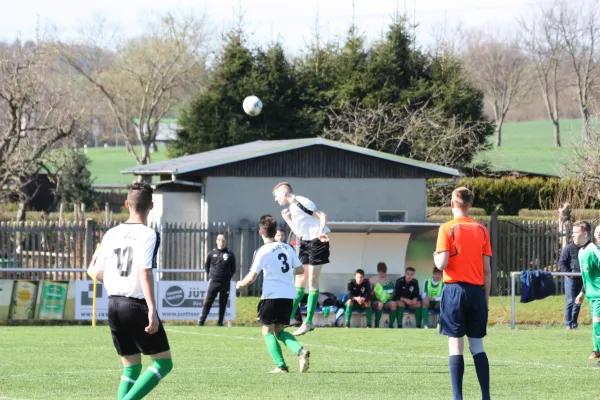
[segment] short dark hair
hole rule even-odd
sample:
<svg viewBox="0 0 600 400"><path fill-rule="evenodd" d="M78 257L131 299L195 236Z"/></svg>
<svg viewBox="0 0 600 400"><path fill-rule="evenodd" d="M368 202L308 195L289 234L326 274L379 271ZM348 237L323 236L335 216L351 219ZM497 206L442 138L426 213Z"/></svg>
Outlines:
<svg viewBox="0 0 600 400"><path fill-rule="evenodd" d="M277 230L277 223L275 218L268 214L260 217L259 224L260 229L260 233L265 237L270 238L274 238Z"/></svg>
<svg viewBox="0 0 600 400"><path fill-rule="evenodd" d="M148 211L152 202L152 198L153 190L149 184L145 183L135 182L130 186L129 191L127 198L128 203L130 208L134 211L138 213L144 213Z"/></svg>
<svg viewBox="0 0 600 400"><path fill-rule="evenodd" d="M462 208L469 207L472 203L472 192L466 187L463 186L456 189L452 192L452 200L456 203Z"/></svg>
<svg viewBox="0 0 600 400"><path fill-rule="evenodd" d="M377 272L387 272L387 264L386 266L385 262L379 262L377 265Z"/></svg>
<svg viewBox="0 0 600 400"><path fill-rule="evenodd" d="M410 271L412 271L414 274L415 270L413 267L407 267L405 270L405 272Z"/></svg>
<svg viewBox="0 0 600 400"><path fill-rule="evenodd" d="M285 229L284 229L281 227L277 227L276 232L281 232L286 233Z"/></svg>
<svg viewBox="0 0 600 400"><path fill-rule="evenodd" d="M440 272L438 273L442 273L442 271L436 267L433 267L433 269L432 273L434 274Z"/></svg>
<svg viewBox="0 0 600 400"><path fill-rule="evenodd" d="M587 221L581 220L579 220L574 223L573 224L573 229L574 227L578 227L581 228L585 233L586 231L591 238L592 232L592 225Z"/></svg>
<svg viewBox="0 0 600 400"><path fill-rule="evenodd" d="M364 275L365 274L363 269L357 269L355 272L355 274L361 274L363 277Z"/></svg>

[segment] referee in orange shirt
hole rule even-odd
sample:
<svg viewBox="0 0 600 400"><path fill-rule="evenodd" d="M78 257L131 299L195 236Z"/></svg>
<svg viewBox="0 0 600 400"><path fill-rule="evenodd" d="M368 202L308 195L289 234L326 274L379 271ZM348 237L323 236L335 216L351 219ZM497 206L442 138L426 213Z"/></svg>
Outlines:
<svg viewBox="0 0 600 400"><path fill-rule="evenodd" d="M464 186L453 190L451 204L454 219L442 225L439 230L434 258L435 265L443 272L444 287L442 294L440 312L440 334L448 336L449 348L449 366L454 399L463 399L462 386L464 371L464 360L463 356L464 342L463 336L467 336L482 394L482 400L490 399L489 363L483 344L483 338L486 334L488 318L488 304L491 280L491 272L490 259L492 255L489 234L487 227L467 216L472 203L472 192Z"/></svg>

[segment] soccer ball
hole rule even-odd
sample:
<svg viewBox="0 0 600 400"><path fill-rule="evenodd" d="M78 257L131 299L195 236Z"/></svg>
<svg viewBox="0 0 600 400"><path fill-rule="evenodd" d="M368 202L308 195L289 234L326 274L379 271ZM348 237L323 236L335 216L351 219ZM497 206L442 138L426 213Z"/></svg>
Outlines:
<svg viewBox="0 0 600 400"><path fill-rule="evenodd" d="M243 108L246 113L250 116L256 116L260 114L262 110L263 105L260 99L253 95L245 98L243 102Z"/></svg>

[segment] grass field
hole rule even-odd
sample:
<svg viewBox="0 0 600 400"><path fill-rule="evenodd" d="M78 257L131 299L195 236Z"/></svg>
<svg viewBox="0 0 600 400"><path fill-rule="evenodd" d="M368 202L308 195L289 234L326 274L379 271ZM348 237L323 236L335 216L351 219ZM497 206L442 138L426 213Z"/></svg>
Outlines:
<svg viewBox="0 0 600 400"><path fill-rule="evenodd" d="M495 148L480 155L479 157L486 157L491 163L494 170L516 170L548 174L558 174L558 165L568 159L572 140L581 137L581 120L577 119L560 120L562 147L558 148L554 146L553 127L551 121L533 121L506 123L503 125L502 138L502 144L500 148ZM490 137L489 141L493 143L495 137Z"/></svg>
<svg viewBox="0 0 600 400"><path fill-rule="evenodd" d="M319 328L299 339L312 352L311 367L307 374L300 376L296 359L286 348L282 349L292 372L284 376L267 374L273 367L258 327L217 328L213 326L199 327L166 324L174 359L174 370L147 398L152 399L280 399L295 398L322 399L451 399L451 391L447 363L447 342L435 329L425 330ZM598 399L596 387L600 374L600 368L586 358L591 351L591 326L587 324L574 331L566 332L560 323L564 297L556 296L540 301L518 305L518 322L548 323L540 326L522 325L512 332L505 323L510 317L509 298L493 298L490 304L490 321L497 324L489 328L485 344L491 366L492 398L497 399ZM115 353L107 326L2 326L0 330L0 399L115 399L122 365ZM472 361L466 350L464 390L466 399L481 398ZM238 302L238 315L243 323L253 323L257 298L240 298ZM587 304L581 315L589 322Z"/></svg>
<svg viewBox="0 0 600 400"><path fill-rule="evenodd" d="M100 148L88 148L87 156L91 161L89 168L95 184L128 184L135 180L134 175L124 175L119 172L136 164L135 159L132 155L128 153L125 147L114 147ZM158 146L158 151L151 155L152 162L163 161L167 158L164 146Z"/></svg>
<svg viewBox="0 0 600 400"><path fill-rule="evenodd" d="M279 399L294 398L321 399L396 399L449 399L451 394L447 362L447 341L434 330L361 329L321 328L299 339L312 352L311 367L307 374L300 375L295 357L285 348L284 353L290 367L290 374L273 376L267 373L273 367L258 328L239 327L233 328L166 326L174 358L174 370L147 398L152 399ZM120 362L114 351L107 327L78 326L74 327L4 327L0 329L2 352L0 367L0 399L114 399L121 372ZM577 331L568 332L558 328L528 328L511 331L504 327L493 327L489 329L485 344L491 366L492 398L497 399L597 399L597 383L600 376L600 368L589 361L591 328L587 326ZM478 399L479 390L471 358L465 355L464 399Z"/></svg>

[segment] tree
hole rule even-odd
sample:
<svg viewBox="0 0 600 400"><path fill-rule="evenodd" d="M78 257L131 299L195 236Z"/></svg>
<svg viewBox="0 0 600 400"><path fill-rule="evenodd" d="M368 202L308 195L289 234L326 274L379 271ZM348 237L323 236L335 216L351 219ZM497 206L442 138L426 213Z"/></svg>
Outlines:
<svg viewBox="0 0 600 400"><path fill-rule="evenodd" d="M247 47L243 29L239 26L226 33L224 38L223 47L215 63L207 89L182 110L179 120L182 129L178 135L178 140L169 144L169 156L178 156L211 150L258 140L285 139L304 137L314 135L310 120L302 116L302 109L299 99L298 86L293 68L286 58L281 44L275 42L265 51L258 49L253 52ZM252 117L245 114L242 108L243 99L250 94L258 96L265 105L260 116Z"/></svg>
<svg viewBox="0 0 600 400"><path fill-rule="evenodd" d="M429 107L429 102L418 108L388 104L382 104L375 107L368 107L361 105L347 104L339 111L331 110L329 114L330 127L325 130L323 137L355 145L454 168L465 169L472 161L475 154L486 147L480 139L481 131L486 129L486 121L476 123L460 121L457 117L448 118L442 109Z"/></svg>
<svg viewBox="0 0 600 400"><path fill-rule="evenodd" d="M62 164L60 170L57 174L57 195L61 201L78 206L82 203L89 207L92 206L96 197L92 185L93 181L88 166L90 162L89 158L82 152L74 150L69 150L63 155Z"/></svg>
<svg viewBox="0 0 600 400"><path fill-rule="evenodd" d="M19 200L19 212L16 218L18 222L25 220L27 207L31 198L35 195L36 191L26 190L36 179L39 172L49 172L56 159L56 154L53 150L80 127L82 118L86 111L86 104L80 91L71 82L58 72L60 68L43 43L24 45L18 40L13 46L0 52L0 187L17 193Z"/></svg>
<svg viewBox="0 0 600 400"><path fill-rule="evenodd" d="M564 58L564 44L561 33L555 23L557 17L553 6L540 5L530 21L521 20L521 35L524 47L532 59L535 73L548 115L554 126L554 142L557 147L561 147L559 117L558 93L565 87L565 80L560 75L560 67Z"/></svg>
<svg viewBox="0 0 600 400"><path fill-rule="evenodd" d="M560 0L556 3L558 8L557 14L553 14L557 28L560 33L568 59L574 75L578 102L582 120L582 135L584 140L590 140L589 126L590 122L590 95L595 83L600 77L600 67L597 62L600 54L600 2L596 0L588 0L570 1Z"/></svg>
<svg viewBox="0 0 600 400"><path fill-rule="evenodd" d="M114 123L120 132L129 153L133 155L137 164L148 164L151 160L150 149L155 140L160 121L173 106L177 94L183 91L183 88L199 84L204 77L206 54L206 38L203 20L192 15L178 16L169 13L162 16L152 24L144 35L122 42L116 41L102 24L80 41L71 43L63 42L56 38L53 43L54 48L63 61L71 67L93 87L106 101L114 119ZM136 150L135 144L141 144L141 151ZM136 143L131 138L137 138Z"/></svg>
<svg viewBox="0 0 600 400"><path fill-rule="evenodd" d="M495 147L501 147L501 140L502 126L509 110L523 101L531 88L530 81L527 76L528 68L528 59L522 51L520 44L521 40L517 37L511 40L502 37L496 34L485 33L481 31L472 31L468 37L463 58L466 71L475 84L485 92L485 98L493 110L495 125Z"/></svg>

